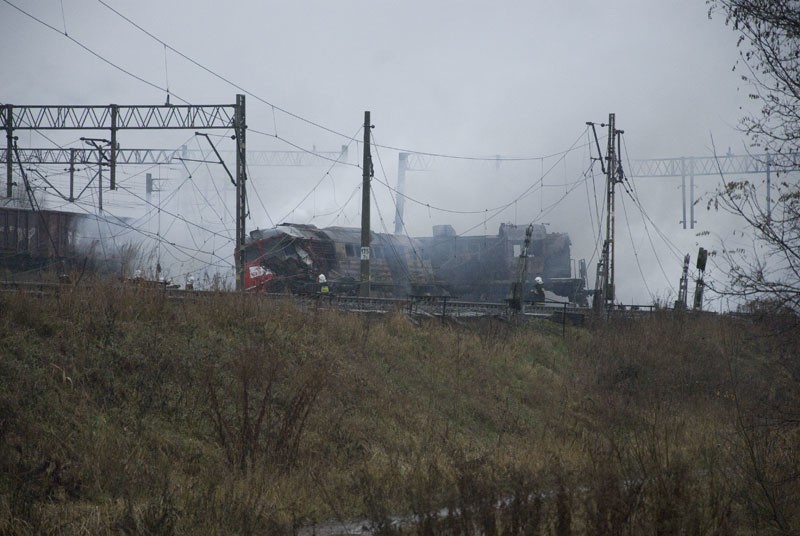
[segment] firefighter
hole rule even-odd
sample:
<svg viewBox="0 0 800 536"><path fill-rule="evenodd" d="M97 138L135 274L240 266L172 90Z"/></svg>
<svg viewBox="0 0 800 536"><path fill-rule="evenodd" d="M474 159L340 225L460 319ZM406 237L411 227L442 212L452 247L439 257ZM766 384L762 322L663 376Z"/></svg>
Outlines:
<svg viewBox="0 0 800 536"><path fill-rule="evenodd" d="M319 289L322 294L328 294L330 291L327 281L326 277L323 273L318 276Z"/></svg>
<svg viewBox="0 0 800 536"><path fill-rule="evenodd" d="M532 288L533 300L532 298L533 303L544 303L546 298L544 290L543 279L539 276L537 276L534 281L535 281L535 285L533 289Z"/></svg>

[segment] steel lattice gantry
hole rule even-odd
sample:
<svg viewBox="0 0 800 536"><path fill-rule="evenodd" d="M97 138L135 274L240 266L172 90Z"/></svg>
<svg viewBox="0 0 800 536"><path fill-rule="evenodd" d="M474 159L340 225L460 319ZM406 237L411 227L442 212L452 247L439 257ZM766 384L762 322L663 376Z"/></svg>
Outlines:
<svg viewBox="0 0 800 536"><path fill-rule="evenodd" d="M247 151L247 166L256 166L297 167L347 162L347 147L343 146L341 152L329 151ZM175 149L118 148L116 152L116 163L122 165L149 165L170 164L180 160L189 161L207 161L209 151L193 150L183 148ZM17 152L21 162L34 165L45 165L96 164L98 160L97 150L92 148L18 148ZM7 163L9 152L5 149L0 149L0 163ZM229 157L235 156L232 151L220 151L221 155Z"/></svg>
<svg viewBox="0 0 800 536"><path fill-rule="evenodd" d="M800 169L799 155L782 155L766 153L753 155L732 155L701 157L687 157L631 160L625 175L632 177L681 177L681 184L683 204L683 229L687 228L686 202L686 177L690 178L690 215L688 221L690 228L694 228L694 177L699 176L715 176L757 174L766 175L767 191L767 206L770 206L770 183L772 170L793 171Z"/></svg>
<svg viewBox="0 0 800 536"><path fill-rule="evenodd" d="M22 157L38 157L55 161L65 157L64 163L74 163L77 156L75 150L51 150L29 149L34 153L28 153L16 146L15 130L74 130L109 131L108 156L101 150L98 160L106 159L110 170L110 188L115 189L116 166L121 155L124 160L127 152L118 150L117 135L118 130L211 129L233 129L236 142L236 184L237 196L236 219L236 289L243 289L243 282L246 205L246 132L245 95L238 94L235 104L209 105L118 105L114 104L93 106L19 106L4 103L0 117L0 126L5 130L7 141L5 155L7 182L7 198L13 195L13 167L16 159L21 163L35 163ZM154 156L165 157L151 153L144 155L133 152L128 155L134 157ZM82 153L80 158L87 158L86 154Z"/></svg>

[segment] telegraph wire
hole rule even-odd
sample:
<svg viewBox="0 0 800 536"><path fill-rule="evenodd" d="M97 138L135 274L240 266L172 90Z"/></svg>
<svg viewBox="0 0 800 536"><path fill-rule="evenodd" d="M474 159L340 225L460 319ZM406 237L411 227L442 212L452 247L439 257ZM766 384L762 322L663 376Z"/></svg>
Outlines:
<svg viewBox="0 0 800 536"><path fill-rule="evenodd" d="M404 233L408 236L404 220L404 215L399 214L397 210L397 199L395 195L395 191L390 188L388 190L391 201L395 208L395 213L400 219L400 224L403 229ZM375 143L376 149L375 153L379 163L380 168L386 184L389 182L387 173L386 172L381 158L380 153L377 149L379 146ZM373 142L374 140L374 132L373 134Z"/></svg>
<svg viewBox="0 0 800 536"><path fill-rule="evenodd" d="M647 222L649 221L653 228L669 247L674 248L674 246L660 230L644 208L637 196L634 196L633 188L630 189L626 188L624 190L631 198L639 210L643 218L643 225L656 261L660 270L672 292L675 292L675 289L668 275L667 275L652 238ZM681 262L681 256L676 254L675 250L667 248ZM626 146L624 146L626 157L630 166L630 161L628 155ZM629 182L628 176L623 175L623 180Z"/></svg>
<svg viewBox="0 0 800 536"><path fill-rule="evenodd" d="M64 9L63 0L60 0L60 4L62 17L62 20L64 28L64 35L68 37L68 33L67 31L65 13Z"/></svg>
<svg viewBox="0 0 800 536"><path fill-rule="evenodd" d="M356 193L359 192L362 186L361 181L355 186L355 187L348 198L345 202L340 208L337 212L337 214L328 226L332 225L343 215L345 210L355 196Z"/></svg>
<svg viewBox="0 0 800 536"><path fill-rule="evenodd" d="M567 150L557 153L560 157L556 162L547 169L539 180L534 182L516 197L510 201L494 207L476 210L457 210L434 206L429 203L424 202L400 192L385 182L376 179L376 181L382 184L399 196L403 197L411 202L435 211L454 214L465 215L485 214L491 212L493 213L497 211L501 212L507 209L523 199L535 191L534 189L537 185L541 188L544 180L569 153L576 149L577 144L584 135L585 130ZM491 217L496 217L497 214Z"/></svg>
<svg viewBox="0 0 800 536"><path fill-rule="evenodd" d="M215 77L259 101L275 110L280 111L294 118L318 128L341 137L348 138L346 134L342 133L280 107L253 93L207 67L166 43L112 7L102 0L96 0L101 4L130 24L160 44L166 49L170 50L191 63ZM135 74L101 55L81 42L19 7L8 0L2 1L26 16L51 30L63 35L71 41L108 65L151 87L167 94L169 103L169 94L186 104L192 104L169 90L168 80L167 87L162 87ZM380 147L387 149L435 157L460 160L509 162L522 161L535 161L562 155L564 153L554 153L546 156L528 157L494 157L455 155L435 152L418 151L388 145ZM277 138L295 147L295 145L278 136L277 129L274 135L247 129L257 133ZM297 145L297 149L306 150Z"/></svg>
<svg viewBox="0 0 800 536"><path fill-rule="evenodd" d="M102 5L146 35L202 70L259 101L272 109L275 134L277 138L277 123L274 117L275 110L327 132L348 139L347 135L281 107L250 91L173 47L138 24L103 0L96 0ZM508 162L521 161L531 161L558 156L562 153L555 153L551 155L535 157L485 157L465 156L431 152L417 151L386 145L381 147L385 149L451 159L467 160Z"/></svg>
<svg viewBox="0 0 800 536"><path fill-rule="evenodd" d="M407 263L397 250L394 243L391 239L384 241L379 240L382 246L388 245L394 257L398 262L409 281L411 280L411 274ZM385 235L394 236L388 230L379 205L374 189L371 189L371 195L375 204L375 208L378 213L379 219Z"/></svg>
<svg viewBox="0 0 800 536"><path fill-rule="evenodd" d="M602 212L597 201L598 197L595 177L594 164L597 160L590 158L590 164L589 171L591 175L592 183L592 195L589 194L589 181L584 182L587 196L588 211L590 222L592 229L592 236L596 237L593 251L589 259L587 264L591 265L599 250L600 244L602 240L602 227L601 223L605 210L605 205L603 205ZM597 225L595 230L595 220L592 216L592 199L594 199L594 206Z"/></svg>
<svg viewBox="0 0 800 536"><path fill-rule="evenodd" d="M566 150L542 156L524 157L483 156L476 156L458 155L434 152L419 151L392 146L373 144L377 147L390 150L412 154L446 159L471 161L494 162L524 162L545 160L556 157L562 157L576 148L581 148L586 146L586 144L577 147L573 146Z"/></svg>
<svg viewBox="0 0 800 536"><path fill-rule="evenodd" d="M340 160L342 157L333 158L322 155L314 151L292 142L276 134L269 133L248 127L248 132L249 132L277 139L286 144L312 156L338 164L348 166L355 167L360 169L359 165ZM355 140L350 136L348 146Z"/></svg>
<svg viewBox="0 0 800 536"><path fill-rule="evenodd" d="M626 207L623 195L621 202L630 240L635 260L644 285L647 292L652 301L654 296L650 288L649 287L642 268L634 240Z"/></svg>
<svg viewBox="0 0 800 536"><path fill-rule="evenodd" d="M298 203L294 208L287 213L284 217L279 219L279 221L284 221L301 206L330 174L335 165L341 162L341 152L340 156L334 160L327 170L320 179L313 187ZM349 140L347 147L354 141L363 128L363 125L360 125L357 131L353 135L348 138Z"/></svg>
<svg viewBox="0 0 800 536"><path fill-rule="evenodd" d="M428 277L433 280L433 275L424 262L416 248L413 240L409 235L403 219L403 215L397 214L397 206L396 199L389 188L390 198L395 208L395 212L400 218L401 225L404 235L408 240L409 245L415 258L420 264ZM373 189L371 192L382 224L385 232L391 235L387 229ZM380 156L380 151L378 151L378 145L376 145L375 153L378 160L381 171L385 180L388 184L388 178ZM408 263L404 263L404 269L409 280L411 279L411 274L407 264ZM400 258L392 243L392 249L399 260ZM374 140L374 133L372 133L373 138Z"/></svg>
<svg viewBox="0 0 800 536"><path fill-rule="evenodd" d="M252 97L266 105L278 110L294 118L333 134L347 138L345 134L334 130L275 105L263 98L249 91L222 75L221 75L171 46L142 27L102 0L96 0L102 5L139 30L160 44L209 74Z"/></svg>
<svg viewBox="0 0 800 536"><path fill-rule="evenodd" d="M215 236L229 240L233 240L233 237L224 235L194 222L192 222L181 216L173 213L157 206L143 198L131 190L123 187L122 190L126 191L131 195L148 205L149 205L155 209L165 213L170 216L185 222L188 224Z"/></svg>
<svg viewBox="0 0 800 536"><path fill-rule="evenodd" d="M536 223L562 203L582 182L577 180L560 198L543 209L531 222ZM525 196L520 196L518 199L513 201L495 212L491 216L487 216L482 223L477 224L460 234L462 236L477 228L481 225L485 226L487 222L494 219L501 214L516 202L516 201ZM586 176L586 172L584 172L584 181L589 180Z"/></svg>
<svg viewBox="0 0 800 536"><path fill-rule="evenodd" d="M250 189L253 191L270 223L273 228L275 225L274 221L273 221L269 212L257 188L253 187ZM251 184L255 184L252 180L253 175L251 174L249 163L247 165L247 172L250 179Z"/></svg>
<svg viewBox="0 0 800 536"><path fill-rule="evenodd" d="M346 134L330 128L280 107L253 93L207 67L166 43L112 7L102 0L96 0L102 5L145 34L163 46L213 76L272 108L274 115L274 110L278 110L294 118L330 133L344 138L348 138ZM166 87L162 87L135 74L101 55L81 42L19 7L8 0L2 1L26 16L51 30L63 35L72 42L110 66L151 87L167 94L169 104L169 94L186 104L192 103L170 91L168 81ZM534 161L558 156L564 153L554 153L550 155L533 157L493 157L457 155L434 152L418 151L386 145L381 147L386 149L435 157L460 160L509 162L522 161ZM277 135L277 124L274 120L276 128L275 136L262 132L257 133L277 138L293 146L296 146ZM306 150L297 145L297 149Z"/></svg>
<svg viewBox="0 0 800 536"><path fill-rule="evenodd" d="M137 80L149 86L162 92L167 90L131 72L111 61L73 37L67 34L62 32L53 26L45 22L19 7L8 0L2 0L2 1L26 16L55 32L66 37L68 39L103 62ZM190 104L189 102L173 94L177 98L186 104Z"/></svg>
<svg viewBox="0 0 800 536"><path fill-rule="evenodd" d="M211 171L210 165L207 159L211 152L206 152L208 149L203 150L197 136L193 135L195 141L204 161L205 168L210 177L210 181L218 198L223 201L222 204L226 213L228 218L232 221L234 220L234 216L231 212L229 207L225 202L225 196L220 191L215 180L213 178L213 174ZM226 134L218 135L216 136L228 138L227 131ZM218 215L220 222L224 223L224 218ZM249 168L248 170L248 176L249 174Z"/></svg>
<svg viewBox="0 0 800 536"><path fill-rule="evenodd" d="M190 252L207 255L220 259L227 268L233 265L228 259L221 257L214 252L192 249L167 240L163 237L151 232L136 227L124 219L110 213L106 214L102 216L88 210L81 205L78 205L85 213L99 220L102 219L109 224L113 223L127 229L131 232L140 234L148 238L153 239L160 243L174 248L182 252L188 257L198 262L215 266L220 266L220 264L207 263L206 261L186 252ZM109 216L116 221L110 222Z"/></svg>
<svg viewBox="0 0 800 536"><path fill-rule="evenodd" d="M677 260L682 262L682 257L679 248L664 234L647 213L642 204L638 195L632 183L627 176L623 176L624 181L631 185L631 188L625 188L626 193L629 195L639 209L643 216L653 225L654 229L668 247L668 250L674 255ZM630 167L630 160L628 156L626 144L624 148L629 167Z"/></svg>

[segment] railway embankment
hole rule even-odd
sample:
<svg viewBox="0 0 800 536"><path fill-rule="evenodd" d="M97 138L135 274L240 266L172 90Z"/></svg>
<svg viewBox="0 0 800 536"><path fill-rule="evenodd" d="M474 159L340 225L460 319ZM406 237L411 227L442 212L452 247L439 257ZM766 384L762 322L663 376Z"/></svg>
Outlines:
<svg viewBox="0 0 800 536"><path fill-rule="evenodd" d="M748 533L796 533L800 527L800 333L793 315L740 319L718 315L695 316L665 312L574 325L533 318L519 323L489 315L469 322L411 321L404 309L373 316L229 293L208 293L193 299L171 299L168 293L95 281L89 289L76 285L56 293L0 292L0 532L7 534L147 533L152 534L292 534L355 519L365 520L372 533L463 534Z"/></svg>

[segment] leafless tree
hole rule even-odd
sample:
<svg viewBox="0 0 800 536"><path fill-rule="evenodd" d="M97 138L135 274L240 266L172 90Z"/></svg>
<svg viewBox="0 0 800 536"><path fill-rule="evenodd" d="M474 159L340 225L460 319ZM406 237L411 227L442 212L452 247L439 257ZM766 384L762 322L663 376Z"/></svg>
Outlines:
<svg viewBox="0 0 800 536"><path fill-rule="evenodd" d="M723 252L731 273L731 292L749 299L770 302L777 306L800 311L800 186L785 173L800 168L800 0L707 0L710 15L723 14L726 24L739 33L740 58L735 67L742 73L742 80L750 90L749 97L760 103L760 111L742 118L742 128L757 149L769 151L771 166L779 176L773 201L765 204L757 200L755 184L745 181L726 182L710 204L742 218L755 234L755 247L744 256L741 251Z"/></svg>

